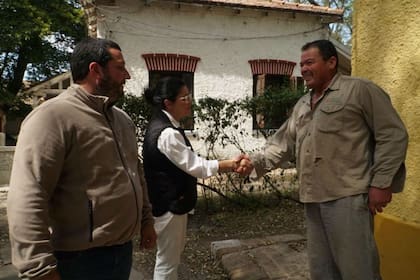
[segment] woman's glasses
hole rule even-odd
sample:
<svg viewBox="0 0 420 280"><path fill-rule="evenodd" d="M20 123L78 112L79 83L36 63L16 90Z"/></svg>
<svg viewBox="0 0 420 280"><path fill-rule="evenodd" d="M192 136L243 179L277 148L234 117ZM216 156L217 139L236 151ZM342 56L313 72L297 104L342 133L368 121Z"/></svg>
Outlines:
<svg viewBox="0 0 420 280"><path fill-rule="evenodd" d="M190 92L190 94L183 96L179 97L179 101L180 100L184 102L192 101L193 97L192 99L192 95Z"/></svg>

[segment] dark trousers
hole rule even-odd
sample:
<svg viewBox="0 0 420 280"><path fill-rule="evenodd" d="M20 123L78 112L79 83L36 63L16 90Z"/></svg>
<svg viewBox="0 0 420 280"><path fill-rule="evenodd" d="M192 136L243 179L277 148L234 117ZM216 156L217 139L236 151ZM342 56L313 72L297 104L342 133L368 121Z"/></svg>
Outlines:
<svg viewBox="0 0 420 280"><path fill-rule="evenodd" d="M62 280L128 280L130 274L132 263L132 243L131 241L121 245L101 247L94 248L82 251L78 251L74 252L70 251L56 251L55 255L57 259L57 268Z"/></svg>

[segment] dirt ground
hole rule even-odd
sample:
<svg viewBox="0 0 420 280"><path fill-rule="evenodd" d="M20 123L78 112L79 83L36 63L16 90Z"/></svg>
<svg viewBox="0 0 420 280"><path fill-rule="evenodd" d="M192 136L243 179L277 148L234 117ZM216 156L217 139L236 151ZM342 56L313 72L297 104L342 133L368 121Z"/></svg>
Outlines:
<svg viewBox="0 0 420 280"><path fill-rule="evenodd" d="M305 234L303 215L303 206L291 200L284 199L276 202L271 202L269 207L259 207L255 206L246 209L242 207L229 205L210 210L206 209L202 201L198 204L194 214L189 216L187 244L182 257L182 262L179 272L179 280L217 280L228 279L220 264L213 260L210 253L210 242L231 239L246 239L263 237L273 235L290 233ZM145 252L136 250L134 254L135 264L135 268L144 274L146 280L152 279L152 274L155 256L154 251Z"/></svg>
<svg viewBox="0 0 420 280"><path fill-rule="evenodd" d="M6 210L6 203L7 193L5 192L0 192L0 250L2 250L8 246L10 246L9 244L8 231L7 221ZM0 258L0 269L3 264L4 266L4 260Z"/></svg>
<svg viewBox="0 0 420 280"><path fill-rule="evenodd" d="M303 209L302 205L291 200L284 199L272 201L265 206L249 205L245 207L234 206L230 204L214 204L200 200L194 214L189 216L187 245L183 254L179 274L179 280L202 280L209 279L219 280L228 279L220 264L214 261L210 254L210 242L231 239L248 239L280 234L291 233L304 234ZM144 274L146 280L152 279L152 273L154 265L155 251L138 251L138 240L136 240L133 266ZM9 246L5 202L7 194L3 191L0 195L0 249Z"/></svg>

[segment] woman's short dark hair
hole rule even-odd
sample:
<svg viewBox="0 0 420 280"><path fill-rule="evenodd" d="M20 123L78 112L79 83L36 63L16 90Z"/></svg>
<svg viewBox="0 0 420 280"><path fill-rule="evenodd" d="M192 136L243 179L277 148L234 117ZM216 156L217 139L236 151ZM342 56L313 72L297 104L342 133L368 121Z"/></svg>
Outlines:
<svg viewBox="0 0 420 280"><path fill-rule="evenodd" d="M154 108L165 109L164 100L167 99L174 102L179 94L182 87L186 86L185 82L178 78L172 77L164 77L158 81L154 88L148 88L144 90L144 94L146 101L154 107Z"/></svg>
<svg viewBox="0 0 420 280"><path fill-rule="evenodd" d="M335 47L331 41L323 39L324 40L318 40L307 43L302 47L302 51L305 51L311 48L318 48L322 57L324 61L327 61L329 58L334 57L336 58L336 69L338 66L338 56L337 51Z"/></svg>
<svg viewBox="0 0 420 280"><path fill-rule="evenodd" d="M121 51L120 46L116 43L110 40L104 39L90 38L86 38L79 42L76 46L72 54L70 61L71 70L74 82L77 82L82 80L88 75L90 62L96 62L102 66L106 66L107 62L112 59L109 49L113 48Z"/></svg>

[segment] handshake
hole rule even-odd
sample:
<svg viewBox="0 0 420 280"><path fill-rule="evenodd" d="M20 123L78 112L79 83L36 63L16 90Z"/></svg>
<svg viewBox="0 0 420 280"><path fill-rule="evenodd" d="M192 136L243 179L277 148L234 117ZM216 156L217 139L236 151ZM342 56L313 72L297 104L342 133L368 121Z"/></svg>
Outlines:
<svg viewBox="0 0 420 280"><path fill-rule="evenodd" d="M219 161L219 172L235 172L241 175L242 176L247 176L251 173L254 168L254 167L248 155L244 154L241 154L230 160L225 160Z"/></svg>

